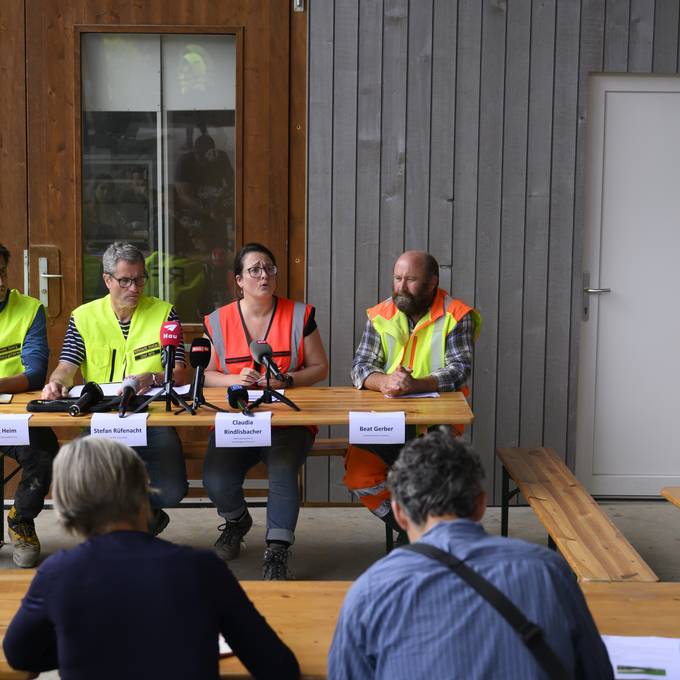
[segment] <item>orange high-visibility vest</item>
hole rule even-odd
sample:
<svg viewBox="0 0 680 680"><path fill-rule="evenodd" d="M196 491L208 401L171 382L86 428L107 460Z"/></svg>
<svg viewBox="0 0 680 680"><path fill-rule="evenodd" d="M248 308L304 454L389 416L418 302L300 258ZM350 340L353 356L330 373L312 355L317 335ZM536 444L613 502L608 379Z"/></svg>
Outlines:
<svg viewBox="0 0 680 680"><path fill-rule="evenodd" d="M304 329L312 309L311 305L278 297L271 324L264 340L271 346L273 359L282 373L292 372L304 366ZM244 367L255 368L255 363L250 352L248 339L244 329L237 301L233 302L216 310L204 318L205 325L211 338L215 351L216 369L226 374L238 374ZM263 374L265 369L261 365L260 369Z"/></svg>

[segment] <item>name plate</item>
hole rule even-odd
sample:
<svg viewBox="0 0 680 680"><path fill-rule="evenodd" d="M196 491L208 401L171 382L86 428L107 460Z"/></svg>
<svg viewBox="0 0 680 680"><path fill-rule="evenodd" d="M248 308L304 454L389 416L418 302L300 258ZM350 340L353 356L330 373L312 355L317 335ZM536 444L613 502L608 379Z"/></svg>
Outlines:
<svg viewBox="0 0 680 680"><path fill-rule="evenodd" d="M0 415L0 444L8 446L20 446L29 444L29 434L28 421L32 414L26 413L24 414L4 414Z"/></svg>
<svg viewBox="0 0 680 680"><path fill-rule="evenodd" d="M134 414L121 419L117 414L107 413L96 413L91 416L90 430L92 436L106 438L121 442L131 447L147 445L147 423L148 413Z"/></svg>
<svg viewBox="0 0 680 680"><path fill-rule="evenodd" d="M215 441L217 447L246 447L271 446L271 411L264 411L255 414L251 417L238 413L217 413L215 417Z"/></svg>
<svg viewBox="0 0 680 680"><path fill-rule="evenodd" d="M405 412L357 412L349 411L349 442L356 444L397 444L405 442Z"/></svg>

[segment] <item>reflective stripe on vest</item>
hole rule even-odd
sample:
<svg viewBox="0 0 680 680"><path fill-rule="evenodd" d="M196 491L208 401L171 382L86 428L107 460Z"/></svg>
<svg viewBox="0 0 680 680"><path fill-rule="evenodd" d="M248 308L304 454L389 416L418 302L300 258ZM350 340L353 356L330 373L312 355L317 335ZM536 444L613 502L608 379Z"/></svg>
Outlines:
<svg viewBox="0 0 680 680"><path fill-rule="evenodd" d="M107 382L120 382L127 374L162 371L160 339L160 329L170 313L172 305L155 297L141 296L131 319L127 341L123 336L118 320L111 305L110 294L104 297L82 305L74 310L72 316L85 345L85 360L81 366L84 381Z"/></svg>
<svg viewBox="0 0 680 680"><path fill-rule="evenodd" d="M266 340L272 347L274 360L282 373L291 372L304 365L304 328L311 312L311 306L284 298L277 298L276 310ZM237 302L233 302L216 310L205 317L204 322L212 341L215 352L216 369L226 374L238 374L244 367L253 368L255 363L250 354L249 344L243 329Z"/></svg>
<svg viewBox="0 0 680 680"><path fill-rule="evenodd" d="M478 312L461 301L450 297L443 290L439 289L431 306L426 315L419 320L413 331L409 332L407 316L398 309L391 298L380 303L367 311L368 316L380 336L386 360L385 371L388 375L393 372L401 365L412 369L414 378L423 378L445 365L446 339L455 327L459 319L469 313L472 317L475 325L474 337L478 335L481 319Z"/></svg>
<svg viewBox="0 0 680 680"><path fill-rule="evenodd" d="M0 314L0 378L12 377L24 373L25 369L21 359L21 352L26 335L32 324L41 306L39 301L31 297L23 295L18 291L14 289L9 291L7 303Z"/></svg>

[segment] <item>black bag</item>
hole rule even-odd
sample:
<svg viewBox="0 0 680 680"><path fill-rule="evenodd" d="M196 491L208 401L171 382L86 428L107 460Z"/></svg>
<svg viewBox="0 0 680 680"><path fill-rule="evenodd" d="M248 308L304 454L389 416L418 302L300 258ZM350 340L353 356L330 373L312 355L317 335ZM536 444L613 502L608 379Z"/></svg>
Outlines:
<svg viewBox="0 0 680 680"><path fill-rule="evenodd" d="M26 407L27 412L68 413L69 407L76 403L79 399L74 397L54 400L46 400L38 399L29 401ZM121 396L114 396L110 397L106 397L100 402L86 409L85 412L94 413L100 413L117 411L120 403ZM145 396L135 395L132 399L128 408L129 413L141 405L145 399Z"/></svg>

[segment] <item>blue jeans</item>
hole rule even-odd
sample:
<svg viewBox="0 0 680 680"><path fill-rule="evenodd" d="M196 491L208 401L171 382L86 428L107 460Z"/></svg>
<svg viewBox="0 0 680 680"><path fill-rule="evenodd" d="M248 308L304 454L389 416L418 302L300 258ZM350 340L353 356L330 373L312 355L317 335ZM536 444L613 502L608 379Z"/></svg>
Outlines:
<svg viewBox="0 0 680 680"><path fill-rule="evenodd" d="M177 506L185 496L188 490L188 484L185 463L180 440L175 429L171 427L148 427L147 432L147 446L133 447L145 464L148 474L151 488L157 491L149 495L150 504L153 509ZM89 434L89 428L87 428L85 434Z"/></svg>
<svg viewBox="0 0 680 680"><path fill-rule="evenodd" d="M272 427L272 443L270 447L216 448L214 431L210 436L204 466L203 483L219 514L226 519L237 519L246 508L242 485L247 471L260 462L264 462L268 469L269 487L267 506L267 527L266 540L284 541L290 544L294 543L294 533L300 506L298 479L299 470L312 446L314 438L312 432L307 427Z"/></svg>

